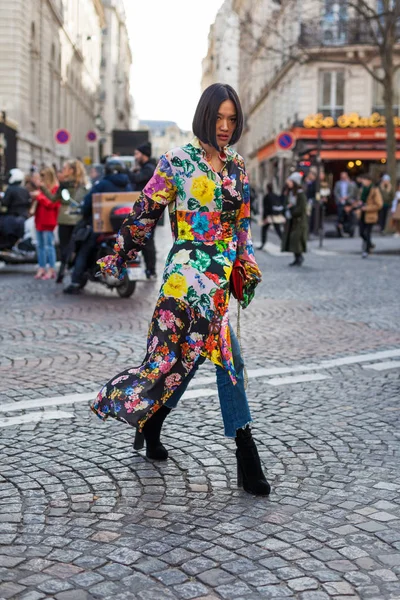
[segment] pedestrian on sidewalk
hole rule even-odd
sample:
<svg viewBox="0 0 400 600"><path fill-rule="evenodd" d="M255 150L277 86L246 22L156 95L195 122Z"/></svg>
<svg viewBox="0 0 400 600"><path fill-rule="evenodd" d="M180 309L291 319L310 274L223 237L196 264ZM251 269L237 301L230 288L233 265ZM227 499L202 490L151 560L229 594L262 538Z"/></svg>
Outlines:
<svg viewBox="0 0 400 600"><path fill-rule="evenodd" d="M155 170L155 165L151 160L151 143L145 143L137 147L134 153L137 166L130 172L128 174L134 191L142 191L153 175ZM156 279L156 250L154 237L155 235L155 228L152 232L147 240L145 245L142 250L143 257L145 262L145 267L146 277L149 279Z"/></svg>
<svg viewBox="0 0 400 600"><path fill-rule="evenodd" d="M24 178L24 174L19 168L14 168L10 170L8 181L8 186L3 198L0 198L0 232L5 242L4 237L13 246L17 244L19 239L24 237L24 225L29 216L29 212L32 202L32 200L29 192L23 184Z"/></svg>
<svg viewBox="0 0 400 600"><path fill-rule="evenodd" d="M41 191L50 199L54 202L59 202L61 205L58 217L58 231L60 250L60 256L61 260L56 282L61 283L63 281L67 264L71 257L73 249L72 235L75 227L81 218L78 208L82 205L84 197L87 192L87 178L85 168L82 162L77 160L67 160L64 164L60 174L61 180L58 188L56 194L52 195L50 191L42 185ZM63 190L67 190L70 197L67 201L62 196ZM70 209L71 205L71 199L77 206L72 214Z"/></svg>
<svg viewBox="0 0 400 600"><path fill-rule="evenodd" d="M350 208L357 199L358 195L357 185L351 180L347 172L344 171L340 173L340 179L335 183L334 190L334 197L337 209L337 227L338 237L343 237L344 231L344 227L346 216L346 206Z"/></svg>
<svg viewBox="0 0 400 600"><path fill-rule="evenodd" d="M400 237L400 178L397 182L397 187L394 199L392 203L391 210L391 218L395 230L394 237Z"/></svg>
<svg viewBox="0 0 400 600"><path fill-rule="evenodd" d="M379 185L379 189L382 197L383 202L383 206L379 212L379 223L380 233L383 235L385 232L386 227L388 218L394 197L395 194L392 186L390 177L388 174L384 174Z"/></svg>
<svg viewBox="0 0 400 600"><path fill-rule="evenodd" d="M241 306L246 309L262 276L255 261L250 231L250 192L244 161L231 146L239 140L243 126L243 115L239 99L233 88L225 84L213 84L203 92L194 116L193 131L196 137L187 145L170 151L161 157L153 177L146 186L120 231L114 254L99 261L102 273L122 278L127 260L132 260L143 247L165 208L169 207L174 242L165 267L163 282L149 331L146 357L140 366L126 369L105 384L91 408L102 420L110 416L138 428L134 444L137 450L145 440L147 457L156 460L166 460L169 454L160 440L161 427L171 409L175 408L199 366L208 358L216 365L218 392L226 436L235 438L238 475L238 481L247 492L264 496L269 494L270 487L264 476L256 446L250 430L251 417L244 382L244 367L239 344L230 325L228 310L232 269L242 282Z"/></svg>
<svg viewBox="0 0 400 600"><path fill-rule="evenodd" d="M39 267L34 279L55 279L56 275L55 267L56 261L56 255L54 237L54 229L56 229L59 210L61 205L59 201L54 202L47 197L40 188L32 193L33 198L37 203L35 211L35 223L37 243L37 251ZM53 167L43 167L40 172L39 178L36 178L36 172L33 176L41 188L42 186L50 191L51 195L55 195L59 186ZM47 265L49 267L46 272Z"/></svg>
<svg viewBox="0 0 400 600"><path fill-rule="evenodd" d="M306 196L307 200L308 231L309 236L316 233L317 210L316 189L316 181L317 177L314 170L310 169L304 180L303 184L304 192Z"/></svg>
<svg viewBox="0 0 400 600"><path fill-rule="evenodd" d="M271 224L273 224L275 231L281 241L282 238L281 225L285 223L285 219L283 215L283 203L279 196L273 192L273 187L271 183L268 183L266 187L266 193L263 198L261 230L261 244L258 249L262 250L266 243L268 230Z"/></svg>
<svg viewBox="0 0 400 600"><path fill-rule="evenodd" d="M286 207L285 214L287 220L282 241L282 251L287 252L292 252L294 255L294 261L288 266L295 266L299 267L303 264L304 260L303 254L307 251L308 223L307 208L307 198L302 187L302 174L299 172L294 172L288 178L286 182L287 190L285 204Z"/></svg>
<svg viewBox="0 0 400 600"><path fill-rule="evenodd" d="M372 248L375 247L371 239L373 226L378 222L379 212L383 205L382 197L378 186L373 185L373 176L367 173L361 175L362 187L360 201L361 215L359 225L360 235L363 240L362 251L362 258L368 258Z"/></svg>

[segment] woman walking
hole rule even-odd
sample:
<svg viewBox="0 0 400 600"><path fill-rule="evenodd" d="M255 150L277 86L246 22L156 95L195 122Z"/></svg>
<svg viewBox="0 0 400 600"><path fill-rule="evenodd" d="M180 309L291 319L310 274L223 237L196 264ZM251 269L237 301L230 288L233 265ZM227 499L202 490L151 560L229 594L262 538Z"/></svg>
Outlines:
<svg viewBox="0 0 400 600"><path fill-rule="evenodd" d="M145 441L147 457L164 461L169 455L160 440L161 427L171 409L175 408L200 364L207 358L216 365L218 392L226 436L235 438L237 449L238 482L246 491L258 495L269 495L270 487L264 476L257 450L250 428L251 417L244 384L244 367L238 342L229 323L228 309L232 269L243 274L242 307L247 307L262 276L255 261L250 232L250 197L248 180L243 160L230 146L239 140L243 126L243 117L238 95L229 85L215 84L205 90L199 102L193 121L194 140L186 146L172 150L162 157L151 180L145 187L131 214L124 223L118 237L114 255L105 257L98 263L105 275L123 276L127 260L131 260L144 245L168 204L174 242L166 263L162 285L149 331L146 357L139 367L126 369L105 385L91 408L101 418L114 417L137 428L135 448L139 449Z"/></svg>
<svg viewBox="0 0 400 600"><path fill-rule="evenodd" d="M379 188L373 184L373 178L371 174L366 173L361 175L362 187L360 201L358 205L361 209L361 215L359 223L359 228L360 236L363 240L362 247L362 258L365 259L370 255L371 251L375 246L372 241L372 232L374 225L378 223L379 213L383 205L382 197Z"/></svg>
<svg viewBox="0 0 400 600"><path fill-rule="evenodd" d="M386 229L388 218L388 213L389 213L395 196L395 192L391 183L390 175L384 174L379 185L379 188L383 202L382 208L380 209L378 217L378 221L381 235L384 235Z"/></svg>
<svg viewBox="0 0 400 600"><path fill-rule="evenodd" d="M56 282L62 283L67 265L71 255L73 247L72 240L72 234L76 225L81 218L78 209L71 215L70 206L70 200L74 201L77 205L81 205L87 192L87 177L83 163L79 160L68 160L64 164L60 174L60 185L55 195L52 195L50 190L42 186L41 190L51 201L61 203L58 219L58 231L60 250L60 256L61 260ZM62 193L63 190L68 190L70 198L67 200L63 200Z"/></svg>
<svg viewBox="0 0 400 600"><path fill-rule="evenodd" d="M39 268L34 279L54 279L56 276L55 266L56 260L56 254L54 240L54 230L57 225L58 214L60 206L60 202L53 202L40 190L32 192L33 199L38 203L35 212L35 223L37 242L37 249ZM56 194L59 184L54 171L52 167L45 167L41 170L39 179L40 185L49 190L52 195ZM50 268L46 271L47 264Z"/></svg>
<svg viewBox="0 0 400 600"><path fill-rule="evenodd" d="M282 251L292 252L294 255L294 261L288 266L301 266L304 261L303 255L307 250L308 225L307 208L307 198L302 188L302 175L298 172L293 172L286 181L287 190L286 203L286 215L287 221L282 242Z"/></svg>

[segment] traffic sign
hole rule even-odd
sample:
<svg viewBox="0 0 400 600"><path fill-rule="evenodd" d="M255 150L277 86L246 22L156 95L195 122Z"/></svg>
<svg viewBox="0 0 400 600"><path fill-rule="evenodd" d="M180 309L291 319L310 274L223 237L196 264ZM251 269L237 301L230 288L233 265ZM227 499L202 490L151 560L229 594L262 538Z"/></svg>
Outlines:
<svg viewBox="0 0 400 600"><path fill-rule="evenodd" d="M296 141L295 138L291 132L284 131L278 135L276 139L276 143L279 148L283 150L291 150L294 146Z"/></svg>
<svg viewBox="0 0 400 600"><path fill-rule="evenodd" d="M71 136L68 130L64 129L60 129L56 131L55 136L57 143L62 144L67 144L70 140Z"/></svg>
<svg viewBox="0 0 400 600"><path fill-rule="evenodd" d="M97 134L95 131L91 130L90 129L87 133L86 138L88 142L96 142L97 138Z"/></svg>

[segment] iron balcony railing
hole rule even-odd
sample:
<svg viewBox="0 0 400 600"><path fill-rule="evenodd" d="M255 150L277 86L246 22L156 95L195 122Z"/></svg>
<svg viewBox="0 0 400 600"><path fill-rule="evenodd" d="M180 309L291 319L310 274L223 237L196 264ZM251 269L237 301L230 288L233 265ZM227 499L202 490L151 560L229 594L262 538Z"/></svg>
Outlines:
<svg viewBox="0 0 400 600"><path fill-rule="evenodd" d="M359 19L341 19L335 20L326 18L319 21L313 20L306 21L301 24L299 39L299 45L304 48L341 46L352 45L376 45L376 40L381 36L376 23L374 27L374 32L372 32L369 24ZM396 28L398 42L400 43L400 21Z"/></svg>

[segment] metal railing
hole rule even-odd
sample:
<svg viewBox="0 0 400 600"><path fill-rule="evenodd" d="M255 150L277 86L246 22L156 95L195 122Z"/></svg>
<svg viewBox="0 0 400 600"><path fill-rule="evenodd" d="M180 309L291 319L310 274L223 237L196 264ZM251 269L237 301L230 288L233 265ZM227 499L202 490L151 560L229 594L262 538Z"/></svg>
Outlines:
<svg viewBox="0 0 400 600"><path fill-rule="evenodd" d="M376 39L368 24L359 19L340 19L336 20L326 19L318 20L311 20L301 23L299 39L299 45L305 48L322 47L330 47L352 45L376 45ZM397 25L397 37L400 44L400 22ZM376 25L376 37L380 38L377 26Z"/></svg>

